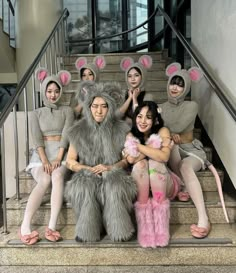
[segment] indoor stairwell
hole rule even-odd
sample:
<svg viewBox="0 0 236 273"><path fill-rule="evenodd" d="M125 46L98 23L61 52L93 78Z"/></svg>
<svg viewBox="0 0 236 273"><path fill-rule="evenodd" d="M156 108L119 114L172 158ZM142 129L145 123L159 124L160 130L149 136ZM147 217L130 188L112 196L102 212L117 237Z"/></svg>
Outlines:
<svg viewBox="0 0 236 273"><path fill-rule="evenodd" d="M52 268L65 268L66 272L73 272L74 266L102 268L113 268L113 272L122 266L126 272L133 272L137 267L146 266L157 267L161 265L170 266L219 265L236 265L236 233L235 216L236 200L225 194L225 201L230 223L226 223L218 195L215 180L210 171L205 170L198 173L204 194L209 219L212 224L212 229L208 237L203 239L195 239L191 237L189 228L192 223L196 223L197 219L196 210L192 202L180 202L176 200L171 202L171 212L170 227L171 241L168 247L152 249L145 249L140 247L136 240L128 242L117 243L111 242L106 236L102 241L94 243L77 243L74 239L74 228L75 222L72 208L69 203L64 203L58 222L58 227L64 239L62 242L48 243L43 236L45 227L48 222L50 205L48 192L43 203L33 219L33 223L38 230L42 238L40 242L30 247L23 245L17 236L17 231L21 223L26 203L30 192L35 183L32 178L23 171L20 175L20 185L21 199L17 201L15 195L7 201L7 217L9 234L0 234L0 264L5 267L22 266L31 266L35 271L38 267L43 273L42 265ZM151 55L153 59L153 66L148 72L147 91L151 92L156 102L162 102L166 100L166 87L167 79L165 75L165 69L169 61L167 51L146 53ZM107 64L100 76L100 81L115 81L120 82L121 86L125 88L125 81L124 72L120 70L119 62L126 54L104 54ZM71 70L73 80L66 91L64 103L70 104L75 91L78 87L78 73L74 65L77 55L64 56L65 69ZM205 148L210 161L213 153L211 148ZM144 53L131 53L132 57L136 60ZM224 179L224 172L218 170L222 183ZM194 133L201 138L201 132L198 128ZM91 61L95 55L84 55Z"/></svg>

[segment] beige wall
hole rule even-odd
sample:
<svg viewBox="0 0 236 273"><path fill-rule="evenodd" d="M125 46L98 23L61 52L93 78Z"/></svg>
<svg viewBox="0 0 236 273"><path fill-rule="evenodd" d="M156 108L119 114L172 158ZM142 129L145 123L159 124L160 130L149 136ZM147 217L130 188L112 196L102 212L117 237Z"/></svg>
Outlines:
<svg viewBox="0 0 236 273"><path fill-rule="evenodd" d="M236 42L236 1L232 0L199 0L197 1L191 1L191 28L192 44L197 50L208 65L215 78L218 79L226 95L236 108L236 82L234 61L236 60L236 52L235 48ZM222 104L216 95L204 80L193 89L193 99L199 102L199 114L204 126L214 145L233 183L236 188L236 145L235 141L236 131L236 124Z"/></svg>
<svg viewBox="0 0 236 273"><path fill-rule="evenodd" d="M27 70L39 52L42 46L51 32L56 23L60 16L63 8L63 0L18 0L16 2L16 62L17 66L16 68L18 76L19 81ZM23 103L20 98L19 108L23 110ZM28 96L28 102L32 101L32 96Z"/></svg>
<svg viewBox="0 0 236 273"><path fill-rule="evenodd" d="M7 34L3 33L2 28L3 30L2 21L0 20L0 68L0 84L5 83L16 83L17 79L15 71L15 50L9 46L9 38Z"/></svg>

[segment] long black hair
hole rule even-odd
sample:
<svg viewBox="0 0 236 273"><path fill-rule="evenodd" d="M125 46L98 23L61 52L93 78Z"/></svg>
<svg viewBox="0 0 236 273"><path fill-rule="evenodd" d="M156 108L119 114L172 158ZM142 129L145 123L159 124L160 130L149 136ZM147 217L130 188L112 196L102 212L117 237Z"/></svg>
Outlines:
<svg viewBox="0 0 236 273"><path fill-rule="evenodd" d="M139 139L141 144L144 144L145 142L144 138L144 134L138 130L136 122L136 119L140 112L143 107L148 107L148 111L151 113L152 119L153 124L152 125L149 135L154 134L156 134L164 125L163 119L157 109L158 107L158 106L155 102L151 101L143 101L135 110L133 115L131 132L133 135Z"/></svg>

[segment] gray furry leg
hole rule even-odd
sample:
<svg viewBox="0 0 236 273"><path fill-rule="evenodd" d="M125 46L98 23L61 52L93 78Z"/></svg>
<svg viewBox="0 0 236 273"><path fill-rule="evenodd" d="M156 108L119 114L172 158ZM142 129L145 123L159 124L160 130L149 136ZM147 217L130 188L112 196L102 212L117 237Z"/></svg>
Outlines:
<svg viewBox="0 0 236 273"><path fill-rule="evenodd" d="M103 195L105 196L104 205L103 217L107 232L111 240L116 241L126 241L130 239L135 231L134 226L131 219L131 213L133 209L133 205L132 202L136 195L136 185L131 177L123 174L123 172L115 171L117 172L108 174L104 180L103 191Z"/></svg>
<svg viewBox="0 0 236 273"><path fill-rule="evenodd" d="M100 240L100 235L102 228L102 216L100 206L97 200L97 190L102 180L93 175L82 172L73 175L72 180L69 181L66 186L66 196L69 201L71 201L72 207L75 213L77 222L75 229L75 236L84 241L91 242Z"/></svg>

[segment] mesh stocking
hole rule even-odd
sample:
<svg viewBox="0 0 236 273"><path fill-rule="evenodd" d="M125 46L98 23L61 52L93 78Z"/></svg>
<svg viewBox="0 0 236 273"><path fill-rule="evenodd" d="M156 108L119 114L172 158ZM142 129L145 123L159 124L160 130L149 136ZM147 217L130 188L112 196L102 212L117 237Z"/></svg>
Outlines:
<svg viewBox="0 0 236 273"><path fill-rule="evenodd" d="M148 202L149 196L149 188L150 190L149 182L148 165L147 160L141 160L134 165L132 171L132 176L136 182L138 190L138 194L137 199L140 204L145 204Z"/></svg>
<svg viewBox="0 0 236 273"><path fill-rule="evenodd" d="M160 199L159 201L166 199L166 197L172 190L172 188L173 184L169 174L166 167L164 163L158 162L153 160L149 160L149 171L151 188L153 197L156 199L156 198ZM159 194L158 195L158 196L155 195Z"/></svg>
<svg viewBox="0 0 236 273"><path fill-rule="evenodd" d="M31 172L33 177L37 183L36 185L32 191L29 197L26 207L23 220L21 227L21 234L23 235L30 234L31 232L31 221L35 213L39 207L42 201L43 197L47 190L50 184L51 178L48 174L44 172L43 167L36 167L31 170Z"/></svg>
<svg viewBox="0 0 236 273"><path fill-rule="evenodd" d="M65 175L67 171L67 169L65 166L61 166L61 167L54 170L51 177L52 181L51 201L51 214L49 223L48 227L53 230L56 230L56 225L58 217L59 214L62 206L63 201L64 181Z"/></svg>
<svg viewBox="0 0 236 273"><path fill-rule="evenodd" d="M201 168L201 162L197 159L193 157L188 157L181 160L178 150L178 146L175 146L172 151L169 163L173 171L182 178L186 187L197 210L198 216L198 226L200 227L204 227L204 228L208 226L208 218L204 202L203 195L200 183L195 173L195 172L200 170Z"/></svg>

